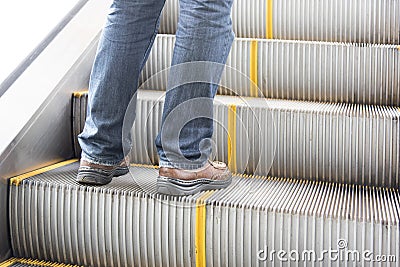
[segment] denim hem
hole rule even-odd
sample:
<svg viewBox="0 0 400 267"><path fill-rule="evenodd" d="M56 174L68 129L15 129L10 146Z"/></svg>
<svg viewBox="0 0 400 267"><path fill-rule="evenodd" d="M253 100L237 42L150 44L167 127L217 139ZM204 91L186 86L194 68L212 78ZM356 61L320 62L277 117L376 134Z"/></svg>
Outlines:
<svg viewBox="0 0 400 267"><path fill-rule="evenodd" d="M176 168L186 170L194 170L202 168L206 165L207 161L202 164L176 164L166 161L164 161L160 159L159 166L159 167L172 168Z"/></svg>
<svg viewBox="0 0 400 267"><path fill-rule="evenodd" d="M84 160L90 163L99 165L110 166L115 166L120 164L123 159L114 161L103 160L94 158L87 155L82 151L81 160Z"/></svg>

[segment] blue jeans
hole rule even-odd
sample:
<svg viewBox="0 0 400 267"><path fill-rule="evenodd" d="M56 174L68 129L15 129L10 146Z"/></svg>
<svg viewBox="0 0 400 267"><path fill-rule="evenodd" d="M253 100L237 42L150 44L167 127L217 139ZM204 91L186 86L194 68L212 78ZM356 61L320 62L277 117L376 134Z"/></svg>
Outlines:
<svg viewBox="0 0 400 267"><path fill-rule="evenodd" d="M130 101L135 95L138 85L139 75L147 59L157 33L160 16L165 0L114 0L109 12L106 24L101 36L90 79L87 117L83 131L79 136L79 140L82 150L82 158L88 162L110 166L115 165L122 161L124 157L122 137L122 128L125 114ZM213 132L212 109L212 102L217 90L217 84L193 82L174 87L167 90L163 113L162 128L156 140L156 145L160 160L160 166L190 169L198 168L204 165L211 153L211 142L201 142L212 137ZM205 61L225 64L234 37L230 15L233 0L180 0L180 13L172 64L173 66L188 62ZM168 138L161 138L166 125L166 120L181 103L198 98L206 99L203 111L212 115L199 117L196 111L191 112L192 119L180 129L179 142L179 148L173 146ZM168 155L182 155L188 161L171 160ZM221 70L217 73L220 78Z"/></svg>

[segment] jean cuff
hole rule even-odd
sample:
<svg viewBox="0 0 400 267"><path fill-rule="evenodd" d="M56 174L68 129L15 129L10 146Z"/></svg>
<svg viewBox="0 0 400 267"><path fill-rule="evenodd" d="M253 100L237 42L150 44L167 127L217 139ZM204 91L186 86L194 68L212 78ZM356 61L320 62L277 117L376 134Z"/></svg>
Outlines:
<svg viewBox="0 0 400 267"><path fill-rule="evenodd" d="M101 165L106 166L115 166L120 164L123 159L123 158L120 160L103 160L94 158L86 154L82 151L81 156L81 160L83 160L93 164Z"/></svg>
<svg viewBox="0 0 400 267"><path fill-rule="evenodd" d="M168 161L165 161L161 159L160 158L159 167L172 168L174 168L186 170L194 170L199 169L205 166L207 162L195 164L186 164L172 163Z"/></svg>

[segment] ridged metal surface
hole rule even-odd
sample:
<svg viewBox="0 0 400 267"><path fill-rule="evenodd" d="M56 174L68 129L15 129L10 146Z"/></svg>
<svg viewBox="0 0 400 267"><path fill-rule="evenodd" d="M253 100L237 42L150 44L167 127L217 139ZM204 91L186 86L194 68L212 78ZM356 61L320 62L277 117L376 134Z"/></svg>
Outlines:
<svg viewBox="0 0 400 267"><path fill-rule="evenodd" d="M215 144L214 157L220 161L229 162L233 172L315 180L393 187L399 187L400 161L400 131L399 120L400 112L398 108L390 107L343 104L336 104L268 99L252 98L241 99L230 96L217 96L214 105L215 132L213 138ZM163 104L163 92L146 90L139 91L137 108L140 112L133 128L133 149L131 154L132 162L147 164L158 164L158 158L154 142L160 127ZM231 137L235 133L236 147L232 148L232 156L228 150L228 133ZM228 132L231 127L228 117L232 112L232 106L236 108L234 115L235 132Z"/></svg>
<svg viewBox="0 0 400 267"><path fill-rule="evenodd" d="M227 67L221 79L219 93L224 95L261 96L272 98L313 101L336 102L400 106L400 47L392 45L363 45L293 41L267 40L235 39L227 63ZM167 83L167 73L166 69L170 67L175 37L171 35L159 35L141 75L142 88L149 89L165 90ZM259 90L252 88L252 82L256 83Z"/></svg>
<svg viewBox="0 0 400 267"><path fill-rule="evenodd" d="M236 0L233 5L232 16L234 33L239 37L319 41L373 43L383 43L400 44L400 0L338 0L334 1L326 0L319 1L311 0ZM172 34L176 32L179 11L178 0L167 0L160 29L161 33Z"/></svg>
<svg viewBox="0 0 400 267"><path fill-rule="evenodd" d="M152 168L132 167L131 172L135 180L129 175L113 179L112 183L103 187L85 187L73 182L78 166L76 163L25 179L19 186L10 185L10 223L14 255L90 266L192 266L200 261L197 255L204 253L206 266L256 266L265 264L257 259L258 251L263 249L292 251L314 250L319 257L324 249L337 249L338 240L346 240L348 250L370 251L376 255L392 255L400 260L400 227L399 223L400 197L398 190L272 178L254 178L234 177L233 184L225 190L210 193L206 199L202 193L188 197L172 197L153 194L157 170ZM147 182L146 190L133 182L138 180ZM205 206L199 208L199 198L204 198ZM204 222L199 216L200 210L205 212ZM323 263L328 264L330 259L326 257ZM393 263L387 266L397 266Z"/></svg>
<svg viewBox="0 0 400 267"><path fill-rule="evenodd" d="M78 136L82 131L84 127L86 118L87 106L87 97L82 97L81 98L82 94L87 94L87 92L76 92L78 93L74 93L72 100L72 123L73 141L74 151L75 157L80 157L81 153L81 149L78 140Z"/></svg>

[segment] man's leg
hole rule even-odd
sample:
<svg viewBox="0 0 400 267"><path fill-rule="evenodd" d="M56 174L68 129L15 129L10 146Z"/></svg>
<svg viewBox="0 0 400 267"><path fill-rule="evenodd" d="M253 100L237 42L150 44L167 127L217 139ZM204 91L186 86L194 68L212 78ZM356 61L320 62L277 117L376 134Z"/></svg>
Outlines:
<svg viewBox="0 0 400 267"><path fill-rule="evenodd" d="M90 79L87 117L83 131L79 136L79 140L82 150L81 166L77 180L82 183L103 184L110 182L115 172L115 168L123 159L122 128L126 110L131 99L137 90L139 74L146 60L155 38L160 16L165 0L114 0L109 12L106 24L101 37Z"/></svg>
<svg viewBox="0 0 400 267"><path fill-rule="evenodd" d="M234 38L230 14L231 12L232 0L180 0L180 14L172 64L172 68L169 78L169 86L166 96L162 121L162 128L156 139L156 144L160 160L159 192L174 194L185 194L185 188L181 191L171 188L163 190L163 183L160 179L164 176L172 178L210 178L214 175L224 178L227 174L227 168L221 163L214 165L207 162L212 150L211 142L205 141L212 138L213 131L212 108L213 99L216 93L218 85L205 82L204 77L208 75L207 81L219 81L222 71L221 64L225 64L228 55ZM193 170L191 175L175 173L178 169ZM189 189L186 193L194 193L207 187L197 187L193 190ZM189 75L195 80L190 83L185 83ZM187 67L180 68L179 64L191 62ZM184 124L181 128L176 126L184 120ZM175 136L179 132L178 145ZM220 170L217 174L212 168ZM197 69L194 62L199 62ZM198 177L200 176L212 176L210 177ZM208 64L209 68L203 67ZM194 82L199 80L203 82ZM225 176L221 176L223 172Z"/></svg>

